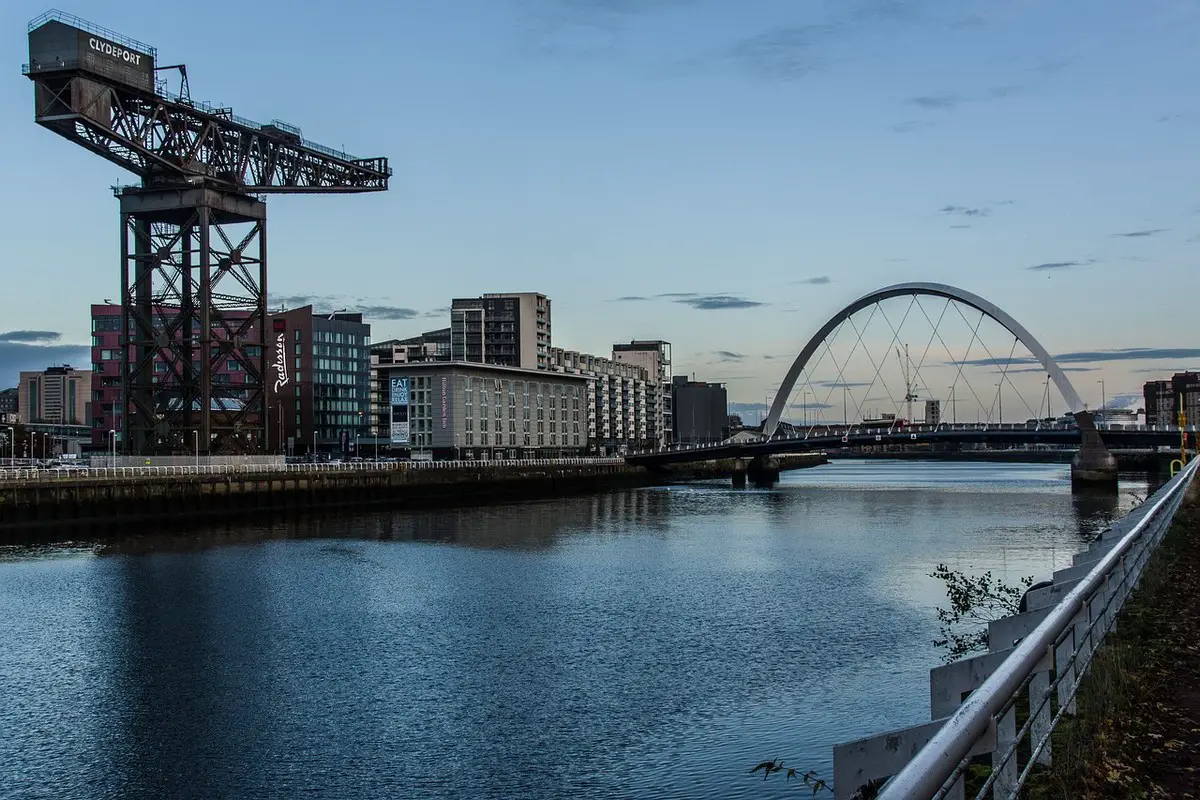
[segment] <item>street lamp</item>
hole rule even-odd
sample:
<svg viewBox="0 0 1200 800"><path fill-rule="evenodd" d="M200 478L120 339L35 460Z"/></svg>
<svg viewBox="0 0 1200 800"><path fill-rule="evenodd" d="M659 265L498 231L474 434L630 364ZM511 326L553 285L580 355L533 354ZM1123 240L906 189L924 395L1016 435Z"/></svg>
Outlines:
<svg viewBox="0 0 1200 800"><path fill-rule="evenodd" d="M195 463L196 468L199 466L199 433L198 429L193 431L194 437Z"/></svg>
<svg viewBox="0 0 1200 800"><path fill-rule="evenodd" d="M10 446L10 462L15 462L15 427L7 427L8 435Z"/></svg>
<svg viewBox="0 0 1200 800"><path fill-rule="evenodd" d="M108 433L110 441L110 451L111 455L110 466L115 467L116 440L115 439L116 433L115 429L110 429Z"/></svg>
<svg viewBox="0 0 1200 800"><path fill-rule="evenodd" d="M802 390L802 403L803 421L806 431L808 426L807 415L807 396L810 392L807 390Z"/></svg>
<svg viewBox="0 0 1200 800"><path fill-rule="evenodd" d="M1100 384L1102 395L1101 412L1106 408L1106 400L1105 383L1104 379L1099 379L1097 382Z"/></svg>
<svg viewBox="0 0 1200 800"><path fill-rule="evenodd" d="M1003 425L1002 400L1002 392L1003 382L1000 383L996 384L998 391L997 390L998 408L998 424Z"/></svg>
<svg viewBox="0 0 1200 800"><path fill-rule="evenodd" d="M957 424L956 414L955 387L953 384L948 387L949 391L949 396L952 412L952 426Z"/></svg>

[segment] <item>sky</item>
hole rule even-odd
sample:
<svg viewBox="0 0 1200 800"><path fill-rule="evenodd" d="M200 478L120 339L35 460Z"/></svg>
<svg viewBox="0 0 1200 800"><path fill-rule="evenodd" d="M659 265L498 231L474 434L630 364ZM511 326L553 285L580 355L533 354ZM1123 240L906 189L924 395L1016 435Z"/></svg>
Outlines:
<svg viewBox="0 0 1200 800"><path fill-rule="evenodd" d="M182 4L79 0L63 10L157 47L160 64L187 63L192 95L258 120L286 119L312 140L362 156L389 156L395 175L386 194L272 197L268 200L271 303L313 300L321 308L364 308L378 340L445 326L451 297L538 290L553 299L553 344L600 355L632 338L672 341L675 372L727 383L732 407L758 408L809 336L852 299L903 280L945 282L981 295L1012 314L1053 353L1087 356L1080 395L1099 406L1102 378L1109 398L1138 394L1143 380L1200 365L1200 336L1194 333L1200 282L1194 263L1200 248L1200 114L1195 105L1200 4L1194 0L989 0L832 0L412 0L391 4L343 0L334 13L278 0L206 3L203 15ZM119 294L119 218L109 186L134 182L131 174L34 124L31 83L18 70L27 59L26 24L47 7L11 0L0 7L0 55L11 71L0 85L0 128L10 198L0 228L6 245L0 293L0 385L15 385L17 370L90 362L88 305ZM867 381L864 365L842 380Z"/></svg>

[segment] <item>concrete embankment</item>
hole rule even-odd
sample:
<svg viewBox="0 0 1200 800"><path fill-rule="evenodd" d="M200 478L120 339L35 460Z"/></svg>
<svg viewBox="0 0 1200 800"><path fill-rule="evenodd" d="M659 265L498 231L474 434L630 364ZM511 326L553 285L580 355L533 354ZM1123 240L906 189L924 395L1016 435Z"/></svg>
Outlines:
<svg viewBox="0 0 1200 800"><path fill-rule="evenodd" d="M492 504L697 480L728 478L733 473L733 462L703 462L654 471L619 463L509 465L370 470L273 472L245 471L209 474L143 475L108 476L83 474L67 477L0 481L0 541L27 538L26 534L74 528L125 527L133 523L169 521L173 524L189 525L221 518L243 517L255 514L303 513L374 508L421 508ZM804 465L819 463L811 455Z"/></svg>
<svg viewBox="0 0 1200 800"><path fill-rule="evenodd" d="M666 477L623 464L558 465L298 472L239 472L197 475L94 477L0 482L0 531L160 520L198 521L249 514L385 507L427 507L499 503L665 483Z"/></svg>
<svg viewBox="0 0 1200 800"><path fill-rule="evenodd" d="M930 450L886 451L862 451L854 449L831 451L830 459L877 459L1020 463L1055 463L1070 464L1075 451L1001 450L981 450L977 451L959 450L934 451ZM1170 461L1178 456L1177 452L1162 453L1115 451L1113 453L1121 470L1129 470L1169 468Z"/></svg>

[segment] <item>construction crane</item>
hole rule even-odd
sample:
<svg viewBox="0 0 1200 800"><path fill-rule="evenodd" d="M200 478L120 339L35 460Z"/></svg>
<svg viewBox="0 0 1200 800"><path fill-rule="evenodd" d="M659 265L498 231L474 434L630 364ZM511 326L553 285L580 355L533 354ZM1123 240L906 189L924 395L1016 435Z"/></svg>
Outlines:
<svg viewBox="0 0 1200 800"><path fill-rule="evenodd" d="M913 383L914 376L911 370L911 361L909 357L908 345L905 344L902 355L899 345L896 348L896 352L901 364L906 391L904 399L906 406L906 421L909 425L913 423L913 414L912 403L919 398L915 391L916 388Z"/></svg>
<svg viewBox="0 0 1200 800"><path fill-rule="evenodd" d="M290 355L280 350L268 356L267 339L283 341L267 329L266 195L280 193L352 193L386 191L391 172L386 158L361 158L305 140L299 128L277 120L263 125L233 114L232 109L192 101L188 72L183 64L156 67L157 49L58 11L50 11L28 24L29 62L21 70L34 82L36 123L135 174L142 183L112 188L120 203L122 340L121 401L124 450L129 454L250 453L266 451L268 393L266 366ZM180 94L171 96L157 73L174 70L180 73ZM231 370L244 378L244 382L223 381ZM63 220L57 228L70 231L70 220Z"/></svg>

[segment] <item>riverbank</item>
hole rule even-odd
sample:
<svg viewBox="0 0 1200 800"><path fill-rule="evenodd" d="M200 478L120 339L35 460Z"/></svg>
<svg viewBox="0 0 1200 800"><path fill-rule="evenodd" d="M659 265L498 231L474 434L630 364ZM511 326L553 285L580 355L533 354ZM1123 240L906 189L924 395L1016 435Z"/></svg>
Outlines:
<svg viewBox="0 0 1200 800"><path fill-rule="evenodd" d="M1147 566L1138 589L1118 618L1118 626L1109 636L1077 695L1078 716L1065 718L1052 736L1053 768L1034 776L1026 796L1040 800L1061 798L1200 798L1200 635L1200 484L1195 484L1174 525Z"/></svg>
<svg viewBox="0 0 1200 800"><path fill-rule="evenodd" d="M658 471L617 462L542 462L494 464L479 463L422 468L365 468L284 472L261 470L172 474L137 471L116 475L103 470L60 477L34 475L0 482L0 542L25 542L60 537L82 527L99 534L107 528L126 530L130 525L171 520L172 525L201 526L215 520L262 515L311 514L389 508L442 508L489 505L691 481L730 478L736 466L732 460L675 465ZM785 470L825 463L824 454L811 454L804 458L789 458Z"/></svg>

